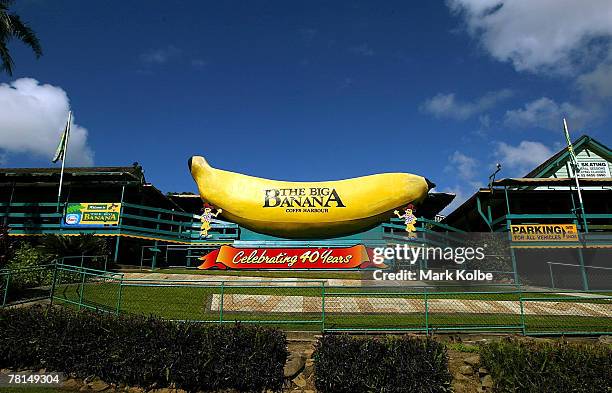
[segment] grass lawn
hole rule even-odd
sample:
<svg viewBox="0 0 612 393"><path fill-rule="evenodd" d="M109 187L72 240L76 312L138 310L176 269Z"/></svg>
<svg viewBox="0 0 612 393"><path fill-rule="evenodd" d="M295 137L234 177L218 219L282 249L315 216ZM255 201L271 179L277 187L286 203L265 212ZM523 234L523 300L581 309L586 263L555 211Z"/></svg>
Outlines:
<svg viewBox="0 0 612 393"><path fill-rule="evenodd" d="M224 322L263 323L291 330L321 330L323 316L319 312L284 312L278 309L271 313L224 311L222 316L217 305L211 308L213 295L221 293L221 287L177 286L141 286L123 285L121 289L121 313L145 315L154 315L173 320L193 320L215 322L222 318ZM327 288L325 322L325 329L364 329L368 328L393 330L406 329L424 330L426 323L430 329L442 331L453 328L468 330L473 329L499 331L522 332L521 316L512 314L444 313L430 313L426 322L424 313L415 309L415 313L375 312L353 313L330 312L329 302L344 296L358 299L362 296L370 299L396 297L411 299L423 299L422 294L405 294L405 287L384 288L386 292L371 293L372 289L368 287L366 296L363 288ZM598 332L612 332L612 318L569 316L525 315L526 332L550 331L557 332L589 331ZM119 282L89 282L84 285L82 296L86 307L116 312L119 298ZM303 287L230 287L223 288L224 294L247 294L289 296L289 302L294 298L297 306L302 306L303 296L321 298L321 288ZM512 293L490 294L428 294L428 299L460 299L508 301L517 301L519 295ZM55 302L76 306L67 302L78 302L81 296L79 284L63 284L56 287L56 297L65 301L57 300ZM560 296L551 293L523 295L534 298L553 299ZM562 301L600 303L611 302L608 300L585 300L577 297Z"/></svg>

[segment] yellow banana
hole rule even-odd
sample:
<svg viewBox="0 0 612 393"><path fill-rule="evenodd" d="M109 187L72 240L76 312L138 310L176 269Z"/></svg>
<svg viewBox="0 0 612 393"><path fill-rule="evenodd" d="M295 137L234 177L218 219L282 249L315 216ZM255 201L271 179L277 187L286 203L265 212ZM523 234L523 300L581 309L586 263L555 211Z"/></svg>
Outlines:
<svg viewBox="0 0 612 393"><path fill-rule="evenodd" d="M289 238L324 238L346 235L368 229L393 217L393 211L411 202L419 202L425 198L429 189L435 186L422 176L404 173L386 173L335 181L311 182L294 182L269 180L213 168L201 156L193 156L189 161L190 171L197 184L202 199L222 210L221 216L244 227L260 233Z"/></svg>

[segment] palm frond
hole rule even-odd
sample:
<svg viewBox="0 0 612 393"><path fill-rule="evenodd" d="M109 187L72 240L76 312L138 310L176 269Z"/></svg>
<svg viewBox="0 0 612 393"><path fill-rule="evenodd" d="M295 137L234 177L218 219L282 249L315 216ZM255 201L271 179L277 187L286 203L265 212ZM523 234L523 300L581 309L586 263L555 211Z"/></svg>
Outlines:
<svg viewBox="0 0 612 393"><path fill-rule="evenodd" d="M14 0L0 0L0 12L8 10L8 9L14 2Z"/></svg>
<svg viewBox="0 0 612 393"><path fill-rule="evenodd" d="M14 63L7 46L9 41L14 38L18 39L31 48L34 52L37 58L42 55L42 49L39 41L33 30L25 23L21 19L17 14L9 14L8 10L15 0L0 0L0 71L4 71L8 74L12 76Z"/></svg>
<svg viewBox="0 0 612 393"><path fill-rule="evenodd" d="M0 39L0 69L6 72L10 76L12 76L12 71L14 63L11 56L9 51L4 41Z"/></svg>
<svg viewBox="0 0 612 393"><path fill-rule="evenodd" d="M8 38L9 33L11 30L11 25L9 16L8 11L9 7L13 4L13 0L0 0L0 40L4 41L4 40Z"/></svg>
<svg viewBox="0 0 612 393"><path fill-rule="evenodd" d="M0 40L4 41L6 39L10 36L10 31L12 30L11 23L9 15L6 10L5 10L0 7Z"/></svg>
<svg viewBox="0 0 612 393"><path fill-rule="evenodd" d="M19 16L15 14L10 14L9 18L12 30L11 32L14 37L22 41L32 49L36 55L36 57L40 57L42 54L42 48L39 41L34 32L29 26L23 22Z"/></svg>

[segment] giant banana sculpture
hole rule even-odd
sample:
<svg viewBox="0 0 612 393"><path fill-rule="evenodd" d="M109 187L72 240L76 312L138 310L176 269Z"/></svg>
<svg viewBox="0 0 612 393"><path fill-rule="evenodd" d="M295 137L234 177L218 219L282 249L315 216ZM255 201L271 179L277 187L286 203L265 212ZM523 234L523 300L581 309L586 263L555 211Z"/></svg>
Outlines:
<svg viewBox="0 0 612 393"><path fill-rule="evenodd" d="M423 177L405 173L386 173L335 181L311 182L294 182L269 180L213 168L201 156L194 156L189 159L190 171L197 184L202 200L222 209L222 217L257 232L285 238L325 238L346 235L367 229L389 219L395 210L411 202L418 202L424 199L433 184Z"/></svg>

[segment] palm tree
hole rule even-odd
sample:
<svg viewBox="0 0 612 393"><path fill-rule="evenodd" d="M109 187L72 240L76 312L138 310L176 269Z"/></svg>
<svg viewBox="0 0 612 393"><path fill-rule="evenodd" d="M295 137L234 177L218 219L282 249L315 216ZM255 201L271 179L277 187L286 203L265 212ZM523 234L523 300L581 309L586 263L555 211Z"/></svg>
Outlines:
<svg viewBox="0 0 612 393"><path fill-rule="evenodd" d="M9 8L15 0L0 0L0 69L5 71L12 76L13 66L14 64L9 52L7 45L10 40L15 38L21 41L30 47L34 52L37 58L42 55L42 49L34 31L28 25L24 23L18 15L14 13L9 13Z"/></svg>

